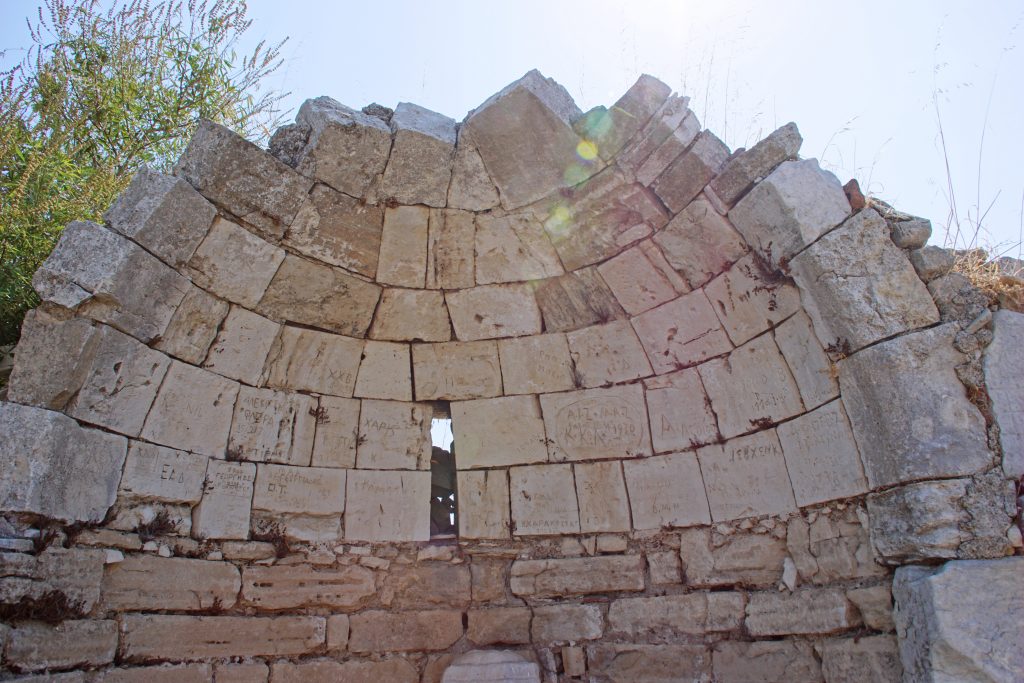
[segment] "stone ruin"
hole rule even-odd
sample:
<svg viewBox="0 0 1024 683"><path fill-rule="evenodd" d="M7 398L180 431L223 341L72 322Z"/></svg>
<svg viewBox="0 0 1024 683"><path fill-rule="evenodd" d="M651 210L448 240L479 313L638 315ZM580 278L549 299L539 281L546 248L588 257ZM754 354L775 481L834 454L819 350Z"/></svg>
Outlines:
<svg viewBox="0 0 1024 683"><path fill-rule="evenodd" d="M0 601L4 677L71 682L705 681L1020 681L1024 570L1015 483L1024 473L1024 315L995 305L950 268L950 254L926 245L930 224L864 198L797 152L802 138L790 123L748 150L730 151L665 84L645 75L613 105L582 113L560 85L533 71L481 104L460 123L412 104L352 110L326 97L309 100L264 151L224 128L204 121L171 176L143 169L99 224L73 222L33 281L44 303L27 317L0 419L2 542ZM449 417L454 434L453 453L431 447L431 421Z"/></svg>

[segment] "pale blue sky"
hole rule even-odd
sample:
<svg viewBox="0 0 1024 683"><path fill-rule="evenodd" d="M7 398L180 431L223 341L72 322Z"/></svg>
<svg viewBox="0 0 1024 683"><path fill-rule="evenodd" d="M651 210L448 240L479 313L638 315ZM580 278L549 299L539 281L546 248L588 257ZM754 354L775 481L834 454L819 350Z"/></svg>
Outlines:
<svg viewBox="0 0 1024 683"><path fill-rule="evenodd" d="M1020 239L1024 175L1019 158L1024 148L1024 48L1020 48L1024 6L1019 0L956 2L949 0L865 0L855 3L828 0L586 1L551 0L412 2L318 2L311 0L249 0L252 39L291 37L283 52L286 62L272 84L292 92L285 104L295 110L304 99L325 94L356 108L374 101L390 106L409 100L461 120L468 110L533 67L564 84L582 109L613 102L643 72L651 73L685 96L704 124L733 147L748 145L787 121L796 121L805 140L801 155L818 158L843 181L856 176L863 187L903 210L932 219L939 244L948 212L946 175L933 99L938 99L961 218L996 201L986 220L985 245L1015 243ZM21 18L36 5L35 0L0 0L0 48L21 46L27 40Z"/></svg>

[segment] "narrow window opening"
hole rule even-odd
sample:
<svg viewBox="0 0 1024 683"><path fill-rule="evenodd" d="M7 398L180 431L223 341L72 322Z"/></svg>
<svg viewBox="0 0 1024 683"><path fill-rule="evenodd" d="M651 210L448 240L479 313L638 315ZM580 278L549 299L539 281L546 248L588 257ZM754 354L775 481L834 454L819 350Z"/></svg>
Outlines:
<svg viewBox="0 0 1024 683"><path fill-rule="evenodd" d="M431 428L432 451L431 462L431 480L430 529L432 538L456 537L458 527L457 518L456 475L454 445L454 440L449 409L447 404L435 405Z"/></svg>

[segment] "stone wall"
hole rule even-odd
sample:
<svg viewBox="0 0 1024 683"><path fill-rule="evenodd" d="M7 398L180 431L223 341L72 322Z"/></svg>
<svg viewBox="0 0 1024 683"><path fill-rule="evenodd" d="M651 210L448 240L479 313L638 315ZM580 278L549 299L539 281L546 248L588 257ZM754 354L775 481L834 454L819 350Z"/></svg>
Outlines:
<svg viewBox="0 0 1024 683"><path fill-rule="evenodd" d="M951 559L1008 563L1021 542L1013 481L1021 476L1020 313L999 309L950 268L949 253L926 246L929 224L864 198L799 153L800 133L789 123L748 150L729 151L663 83L644 75L615 105L581 113L562 87L532 71L473 110L461 124L412 104L352 110L326 97L309 100L265 152L218 126L204 122L171 177L143 169L100 224L73 222L33 281L44 303L26 319L5 403L0 403L0 509L6 511L0 597L5 672L51 674L53 680L438 681L456 657L472 650L515 650L547 681L939 680L956 657L933 656L948 626L913 634L893 620L892 581L906 587L905 615L944 603L922 589L948 585L922 569ZM458 537L430 537L431 417L450 413L456 443Z"/></svg>

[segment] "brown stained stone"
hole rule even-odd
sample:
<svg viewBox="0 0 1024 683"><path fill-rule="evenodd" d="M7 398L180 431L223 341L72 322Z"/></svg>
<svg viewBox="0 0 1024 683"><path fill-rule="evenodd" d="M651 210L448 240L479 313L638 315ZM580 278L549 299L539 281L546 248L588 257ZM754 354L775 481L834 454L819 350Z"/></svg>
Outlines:
<svg viewBox="0 0 1024 683"><path fill-rule="evenodd" d="M753 254L749 254L732 265L730 269L707 284L704 289L717 314L734 345L740 346L754 337L789 317L800 309L800 292L782 273L770 271L763 261Z"/></svg>
<svg viewBox="0 0 1024 683"><path fill-rule="evenodd" d="M424 204L435 207L445 207L456 143L456 123L453 119L411 103L400 102L394 112L389 123L394 134L390 157L382 178L381 191L384 196L403 204Z"/></svg>
<svg viewBox="0 0 1024 683"><path fill-rule="evenodd" d="M412 345L413 374L415 378L415 396L417 400L458 400L493 397L502 394L502 382L497 343L493 341L458 342L435 344L416 344Z"/></svg>
<svg viewBox="0 0 1024 683"><path fill-rule="evenodd" d="M313 259L373 278L377 272L383 220L383 212L381 208L334 190L327 185L317 184L299 210L293 222L284 235L282 243Z"/></svg>
<svg viewBox="0 0 1024 683"><path fill-rule="evenodd" d="M580 529L582 533L603 532L627 532L631 530L628 498L622 472L622 465L617 461L591 463L578 463L573 466L577 498L579 506Z"/></svg>
<svg viewBox="0 0 1024 683"><path fill-rule="evenodd" d="M195 365L202 363L229 309L229 304L194 286L189 288L162 336L153 344L154 348L185 362Z"/></svg>
<svg viewBox="0 0 1024 683"><path fill-rule="evenodd" d="M775 340L787 363L799 388L804 405L811 409L840 395L837 379L837 371L825 352L823 346L815 334L808 316L802 310L776 327L774 331Z"/></svg>
<svg viewBox="0 0 1024 683"><path fill-rule="evenodd" d="M545 462L548 458L548 450L545 441L545 430L539 403L535 396L509 396L497 398L455 402L451 403L452 426L458 447L458 469L468 469Z"/></svg>
<svg viewBox="0 0 1024 683"><path fill-rule="evenodd" d="M311 465L319 467L332 467L353 468L355 464L360 406L359 400L321 396L318 408L320 417L317 421Z"/></svg>
<svg viewBox="0 0 1024 683"><path fill-rule="evenodd" d="M498 346L505 395L551 393L575 388L568 344L565 334L553 333L498 340Z"/></svg>
<svg viewBox="0 0 1024 683"><path fill-rule="evenodd" d="M430 210L424 206L397 206L385 210L381 239L379 261L376 279L379 283L401 287L424 288L427 262L428 231Z"/></svg>
<svg viewBox="0 0 1024 683"><path fill-rule="evenodd" d="M510 469L510 495L513 534L518 536L575 533L580 532L578 504L574 496L567 496L574 488L574 479L570 464L514 467Z"/></svg>
<svg viewBox="0 0 1024 683"><path fill-rule="evenodd" d="M532 640L536 643L555 643L576 642L600 638L603 632L603 617L600 607L594 604L560 604L556 605L541 605L533 608L533 619L531 623Z"/></svg>
<svg viewBox="0 0 1024 683"><path fill-rule="evenodd" d="M312 660L295 663L284 661L274 662L271 666L274 681L301 681L305 683L336 683L340 681L347 683L417 683L420 679L415 666L404 658L394 658L377 661L357 659L340 662L333 660Z"/></svg>
<svg viewBox="0 0 1024 683"><path fill-rule="evenodd" d="M475 218L473 213L452 209L430 209L426 269L426 288L431 289L460 289L475 286Z"/></svg>
<svg viewBox="0 0 1024 683"><path fill-rule="evenodd" d="M370 338L375 340L445 342L451 339L451 325L443 294L439 291L392 288L385 288L369 334Z"/></svg>
<svg viewBox="0 0 1024 683"><path fill-rule="evenodd" d="M637 529L649 529L710 524L711 518L697 457L692 453L675 453L667 455L623 461L632 512L633 526Z"/></svg>
<svg viewBox="0 0 1024 683"><path fill-rule="evenodd" d="M574 379L578 379L582 387L590 388L647 377L653 373L642 345L629 321L620 320L569 332L567 338L574 371Z"/></svg>
<svg viewBox="0 0 1024 683"><path fill-rule="evenodd" d="M674 298L689 289L682 279L665 260L658 248L651 241L644 241L597 267L599 273L612 290L619 302L628 314L635 315Z"/></svg>
<svg viewBox="0 0 1024 683"><path fill-rule="evenodd" d="M624 591L644 591L644 561L641 555L622 555L616 556L538 560L517 560L512 564L510 580L511 589L514 595L541 598Z"/></svg>
<svg viewBox="0 0 1024 683"><path fill-rule="evenodd" d="M281 328L278 324L243 308L233 306L224 320L202 366L220 375L251 385L258 385L269 353Z"/></svg>
<svg viewBox="0 0 1024 683"><path fill-rule="evenodd" d="M347 649L350 627L349 615L345 614L333 614L327 618L327 647L328 651L342 651Z"/></svg>
<svg viewBox="0 0 1024 683"><path fill-rule="evenodd" d="M697 370L690 368L644 381L653 448L656 453L685 450L714 442L718 437L717 421Z"/></svg>
<svg viewBox="0 0 1024 683"><path fill-rule="evenodd" d="M703 645L672 644L660 645L634 644L598 644L587 647L589 674L597 680L618 683L663 683L667 681L697 681L710 680L712 659L710 651Z"/></svg>
<svg viewBox="0 0 1024 683"><path fill-rule="evenodd" d="M625 313L595 268L585 268L580 270L540 282L535 289L535 295L543 317L545 331L552 332L576 330L600 322L605 322L626 317Z"/></svg>
<svg viewBox="0 0 1024 683"><path fill-rule="evenodd" d="M697 197L672 219L665 228L654 235L653 240L662 250L668 262L683 275L691 287L698 287L725 270L747 252L746 243L727 218L719 214L705 198Z"/></svg>
<svg viewBox="0 0 1024 683"><path fill-rule="evenodd" d="M685 153L673 162L657 179L653 184L653 190L673 213L679 212L688 205L719 170L729 157L728 147L709 131L703 131Z"/></svg>
<svg viewBox="0 0 1024 683"><path fill-rule="evenodd" d="M530 609L526 607L498 607L485 609L473 609L468 611L468 620L467 639L478 645L500 645L525 644L530 642L530 626L532 614Z"/></svg>
<svg viewBox="0 0 1024 683"><path fill-rule="evenodd" d="M242 602L261 610L281 610L308 607L325 607L335 609L352 610L365 606L376 594L375 575L371 570L357 565L319 569L305 565L295 566L245 566L242 572Z"/></svg>
<svg viewBox="0 0 1024 683"><path fill-rule="evenodd" d="M79 667L83 668L103 666L112 662L117 648L117 622L112 620L67 620L54 627L37 622L22 623L10 630L5 655L6 665L20 672Z"/></svg>
<svg viewBox="0 0 1024 683"><path fill-rule="evenodd" d="M821 668L809 643L800 641L736 642L724 641L714 646L713 659L715 681L722 683L759 683L763 681L784 681L788 683L820 683L822 679ZM866 681L871 679L857 679Z"/></svg>
<svg viewBox="0 0 1024 683"><path fill-rule="evenodd" d="M536 280L561 275L563 270L557 254L540 222L527 213L504 215L482 214L476 218L475 247L476 284L486 284Z"/></svg>
<svg viewBox="0 0 1024 683"><path fill-rule="evenodd" d="M172 557L168 558L146 555L135 555L105 567L102 588L101 609L121 612L134 611L199 611L212 608L215 604L227 610L235 605L241 583L238 569L231 563Z"/></svg>
<svg viewBox="0 0 1024 683"><path fill-rule="evenodd" d="M329 333L290 326L284 326L269 351L262 381L271 388L315 392L344 397L351 397L357 378L357 371L364 346L363 341Z"/></svg>
<svg viewBox="0 0 1024 683"><path fill-rule="evenodd" d="M768 175L776 166L789 159L795 158L802 143L802 138L795 123L790 122L776 130L749 149L731 158L719 174L710 184L710 189L726 204L730 206L734 204L760 179Z"/></svg>
<svg viewBox="0 0 1024 683"><path fill-rule="evenodd" d="M615 600L610 604L608 614L609 633L631 639L654 636L668 637L683 634L702 635L706 629L708 597L706 593L698 592L686 594L644 598L626 598Z"/></svg>
<svg viewBox="0 0 1024 683"><path fill-rule="evenodd" d="M215 658L264 656L295 656L312 652L324 644L326 627L325 618L300 616L259 617L150 615L123 615L122 622L121 652L126 662L133 662L165 659L172 661Z"/></svg>
<svg viewBox="0 0 1024 683"><path fill-rule="evenodd" d="M650 310L632 319L632 323L641 341L656 374L664 374L730 351L732 346L703 290L695 290L674 300Z"/></svg>
<svg viewBox="0 0 1024 683"><path fill-rule="evenodd" d="M349 651L357 653L433 651L445 650L463 636L462 613L454 610L428 610L400 612L364 611L350 617L351 634L349 640Z"/></svg>
<svg viewBox="0 0 1024 683"><path fill-rule="evenodd" d="M268 462L306 466L310 463L315 429L316 399L306 395L242 386L237 399L227 449L235 458L256 462Z"/></svg>
<svg viewBox="0 0 1024 683"><path fill-rule="evenodd" d="M639 383L620 386L554 394L545 394L540 396L551 461L575 461L608 458L639 457L652 454L642 387Z"/></svg>
<svg viewBox="0 0 1024 683"><path fill-rule="evenodd" d="M410 352L409 345L405 344L367 340L365 345L354 392L356 397L404 401L412 401L412 388Z"/></svg>
<svg viewBox="0 0 1024 683"><path fill-rule="evenodd" d="M893 631L895 627L893 620L893 601L890 582L888 582L875 586L849 589L846 593L847 599L856 606L860 613L865 625L869 628L881 631Z"/></svg>
<svg viewBox="0 0 1024 683"><path fill-rule="evenodd" d="M381 287L346 274L340 269L314 263L288 254L257 307L258 311L272 318L311 326L355 337L364 337L380 295Z"/></svg>
<svg viewBox="0 0 1024 683"><path fill-rule="evenodd" d="M429 405L367 399L362 401L360 416L359 438L357 444L357 467L361 469L381 469L430 470L431 446L430 432L432 411Z"/></svg>
<svg viewBox="0 0 1024 683"><path fill-rule="evenodd" d="M458 501L460 513L458 517L459 537L470 539L509 539L511 526L508 473L504 470L471 470L457 472Z"/></svg>
<svg viewBox="0 0 1024 683"><path fill-rule="evenodd" d="M728 441L723 445L704 446L697 452L705 484L712 517L715 522L747 517L783 513L795 510L796 505L781 448L774 430L768 430Z"/></svg>
<svg viewBox="0 0 1024 683"><path fill-rule="evenodd" d="M542 318L530 283L485 285L446 293L445 297L456 336L460 341L467 341L538 334L542 331Z"/></svg>
<svg viewBox="0 0 1024 683"><path fill-rule="evenodd" d="M218 217L214 222L210 231L189 262L187 273L196 284L218 296L250 308L255 306L263 295L285 257L284 250L268 243L231 221ZM245 268L238 268L239 264L245 264Z"/></svg>
<svg viewBox="0 0 1024 683"><path fill-rule="evenodd" d="M382 602L390 608L407 609L426 609L440 607L458 608L469 606L471 591L471 579L469 567L463 564L452 564L441 562L422 562L415 565L408 565L390 568L379 592Z"/></svg>
<svg viewBox="0 0 1024 683"><path fill-rule="evenodd" d="M857 638L831 639L824 641L817 646L821 659L821 668L826 681L843 683L859 681L876 681L880 683L898 683L905 680L897 639L890 635L877 635Z"/></svg>
<svg viewBox="0 0 1024 683"><path fill-rule="evenodd" d="M841 590L825 588L806 588L793 593L761 592L752 593L747 607L746 626L752 636L774 636L798 634L829 634L857 627L861 624L860 615L847 600Z"/></svg>

